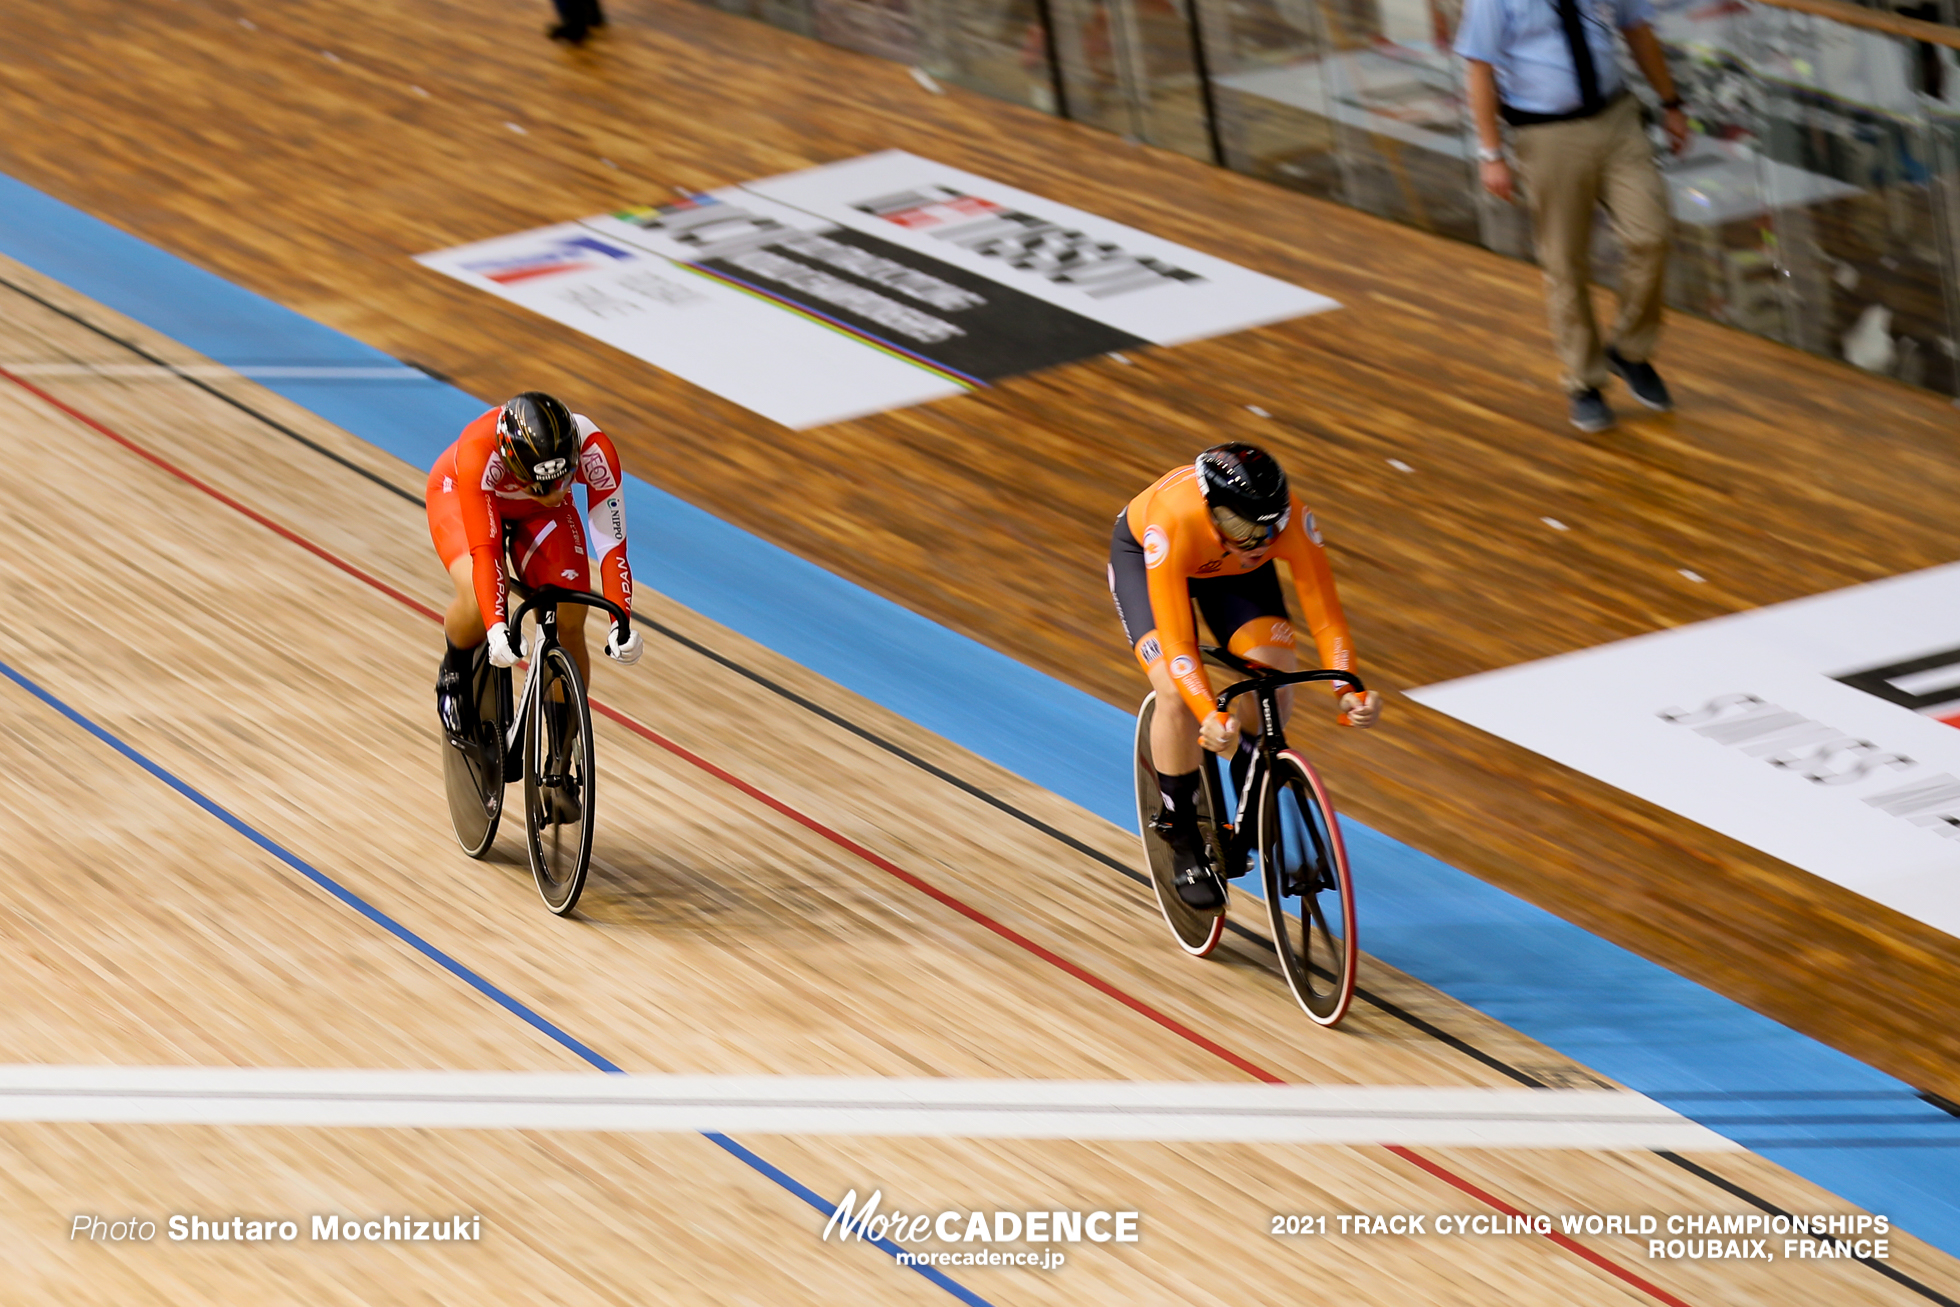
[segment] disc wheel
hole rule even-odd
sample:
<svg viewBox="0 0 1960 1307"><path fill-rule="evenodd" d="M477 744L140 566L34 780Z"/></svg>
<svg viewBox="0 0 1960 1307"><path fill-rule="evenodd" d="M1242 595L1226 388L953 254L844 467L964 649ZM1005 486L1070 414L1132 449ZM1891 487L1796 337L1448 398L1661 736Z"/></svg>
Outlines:
<svg viewBox="0 0 1960 1307"><path fill-rule="evenodd" d="M1173 853L1167 841L1155 831L1153 824L1161 806L1161 795L1150 746L1150 729L1156 707L1155 691L1145 698L1138 712L1135 742L1135 772L1138 821L1145 861L1162 915L1182 950L1195 957L1205 957L1217 946L1224 929L1225 907L1210 913L1191 908L1178 896L1174 881ZM1198 795L1198 820L1209 847L1216 847L1216 819L1202 785Z"/></svg>
<svg viewBox="0 0 1960 1307"><path fill-rule="evenodd" d="M1297 1001L1316 1023L1331 1027L1343 1018L1353 998L1359 956L1352 878L1334 810L1316 773L1304 758L1289 750L1277 754L1259 804L1259 852L1269 919L1281 968Z"/></svg>
<svg viewBox="0 0 1960 1307"><path fill-rule="evenodd" d="M537 885L545 905L558 915L570 912L580 896L589 868L594 816L594 759L589 710L577 667L562 646L545 650L522 747L528 854Z"/></svg>
<svg viewBox="0 0 1960 1307"><path fill-rule="evenodd" d="M484 858L494 841L502 811L506 776L502 726L509 716L509 673L491 666L480 650L471 671L476 698L478 728L474 739L462 743L449 739L445 733L442 746L445 789L454 831L461 847L471 858Z"/></svg>

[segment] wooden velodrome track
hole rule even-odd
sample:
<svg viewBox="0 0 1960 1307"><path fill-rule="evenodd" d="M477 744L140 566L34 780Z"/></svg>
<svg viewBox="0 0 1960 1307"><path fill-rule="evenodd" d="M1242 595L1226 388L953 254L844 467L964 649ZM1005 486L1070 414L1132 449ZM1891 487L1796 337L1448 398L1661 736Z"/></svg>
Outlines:
<svg viewBox="0 0 1960 1307"><path fill-rule="evenodd" d="M7 0L0 169L381 349L435 368L480 397L537 384L574 397L618 434L631 469L709 510L1045 671L1127 707L1138 688L1102 588L1108 519L1129 494L1197 447L1231 435L1264 440L1310 479L1364 661L1388 687L1421 685L1950 560L1959 480L1951 408L1940 398L1701 322L1675 319L1661 354L1681 412L1580 441L1563 425L1533 269L973 94L928 95L902 69L675 0L621 0L608 36L578 54L540 43L536 12L439 1L289 3L272 15L223 0L84 0L58 9ZM589 340L418 267L414 253L888 147L912 149L1332 294L1344 310L1181 348L1051 370L965 397L783 438L781 428ZM1347 808L1367 822L1920 1087L1960 1100L1960 1032L1949 1019L1960 966L1957 941L1643 802L1406 701L1391 702L1392 731L1317 736Z"/></svg>
<svg viewBox="0 0 1960 1307"><path fill-rule="evenodd" d="M1701 324L1677 322L1668 359L1684 412L1585 442L1568 437L1549 388L1531 270L972 96L927 97L899 70L686 5L612 6L615 31L590 54L540 44L534 14L434 5L285 5L275 14L169 0L38 8L9 0L1 169L483 395L545 384L606 421L635 471L856 580L1119 703L1137 692L1100 586L1107 517L1137 484L1225 432L1263 440L1313 475L1367 666L1414 685L1946 560L1955 465L1942 401ZM20 504L4 523L5 660L135 748L632 1071L1197 1080L1504 1086L1504 1075L1375 1006L1317 1039L1252 949L1206 969L1177 965L1145 900L1054 868L1079 856L723 670L669 647L596 688L617 709L1133 998L1131 1007L614 720L600 725L607 804L586 930L544 916L518 864L470 865L454 853L434 780L427 620L37 399L18 398L60 441L6 439ZM1339 297L1347 311L1191 347L1059 369L961 399L799 436L414 267L409 253L891 145L913 149L1217 252ZM22 1301L915 1301L939 1293L882 1258L785 1236L809 1211L698 1135L5 1125L0 1230ZM4 985L9 1062L577 1070L585 1064L316 890L25 692L10 695L0 836L15 854ZM1930 1090L1960 1091L1954 941L1619 793L1402 701L1374 739L1314 738L1366 820ZM1475 1208L1450 1182L1380 1148L796 1138L746 1141L824 1195L876 1180L943 1205L1039 1205L1064 1190L1146 1210L1154 1238L1047 1274L977 1270L961 1280L1011 1301L1268 1301L1279 1285L1325 1301L1652 1302L1652 1296L1546 1240L1312 1245L1263 1237L1270 1211ZM444 598L418 511L181 383L68 378L43 390L426 606ZM311 1247L246 1260L201 1249L73 1246L59 1236L74 1211L138 1209L162 1190L185 1210L479 1209L498 1237L439 1255ZM1523 1208L1748 1210L1650 1153L1427 1151L1455 1177ZM646 597L659 618L1125 860L1125 835L712 624ZM1638 1263L1639 1276L1693 1303L1922 1301L1860 1266ZM1371 990L1492 1058L1585 1079L1585 1069L1375 965ZM1 317L7 359L128 363L127 352L12 294ZM246 381L223 387L401 487L422 478ZM1762 1159L1731 1153L1709 1168L1792 1209L1827 1196ZM183 349L12 265L6 276L169 359ZM681 472L710 441L733 466L768 470L753 498ZM1953 1295L1951 1259L1901 1238L1897 1266ZM1623 1266L1629 1241L1578 1241ZM1548 541L1541 514L1587 529Z"/></svg>
<svg viewBox="0 0 1960 1307"><path fill-rule="evenodd" d="M10 291L0 345L11 364L110 364L99 375L8 382L30 423L5 438L21 499L0 527L7 611L0 660L164 770L629 1071L1509 1086L1499 1061L1560 1084L1596 1076L1378 963L1367 967L1370 1002L1336 1034L1310 1031L1258 951L1234 941L1219 966L1179 965L1146 898L1046 836L708 661L664 646L631 673L601 672L604 827L582 926L543 914L509 835L490 865L463 860L447 833L425 682L442 579L429 562L418 508L183 380L115 376L131 352ZM699 1135L16 1123L0 1126L0 1221L16 1301L920 1301L941 1293L876 1254L785 1236L822 1221ZM16 883L4 915L7 1060L17 1063L573 1071L581 1060L311 884L57 710L10 683L0 763L17 784L0 820ZM1267 1302L1280 1287L1338 1302L1922 1302L1857 1263L1634 1263L1630 1239L1315 1242L1269 1238L1263 1222L1283 1210L1490 1210L1480 1193L1522 1210L1753 1210L1653 1152L751 1137L743 1142L823 1194L876 1181L930 1203L1040 1207L1058 1193L1100 1195L1145 1213L1152 1237L1132 1249L1080 1252L1066 1272L975 1270L957 1278L992 1302ZM274 1252L163 1243L103 1247L61 1238L76 1211L151 1212L478 1211L492 1236L452 1250L304 1244ZM651 594L649 614L1118 858L1132 854L1128 835ZM397 486L419 475L246 380L217 388ZM1723 1152L1695 1163L1790 1210L1842 1210L1841 1202L1756 1156ZM6 279L179 365L205 361L11 263ZM1894 1265L1929 1286L1960 1290L1954 1259L1900 1236Z"/></svg>

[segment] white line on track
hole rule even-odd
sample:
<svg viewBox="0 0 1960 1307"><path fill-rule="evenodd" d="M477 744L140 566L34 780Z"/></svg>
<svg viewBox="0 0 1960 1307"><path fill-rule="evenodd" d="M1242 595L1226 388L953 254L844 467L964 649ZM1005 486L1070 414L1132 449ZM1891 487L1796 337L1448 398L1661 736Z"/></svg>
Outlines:
<svg viewBox="0 0 1960 1307"><path fill-rule="evenodd" d="M255 366L185 365L58 363L0 361L0 368L22 377L83 377L168 380L191 378L221 380L239 378L303 380L429 380L428 375L412 368L394 367L323 366Z"/></svg>
<svg viewBox="0 0 1960 1307"><path fill-rule="evenodd" d="M1739 1151L1739 1146L1640 1094L1620 1091L1064 1081L734 1076L698 1076L416 1071L0 1066L0 1121L550 1130L1261 1142L1615 1150Z"/></svg>

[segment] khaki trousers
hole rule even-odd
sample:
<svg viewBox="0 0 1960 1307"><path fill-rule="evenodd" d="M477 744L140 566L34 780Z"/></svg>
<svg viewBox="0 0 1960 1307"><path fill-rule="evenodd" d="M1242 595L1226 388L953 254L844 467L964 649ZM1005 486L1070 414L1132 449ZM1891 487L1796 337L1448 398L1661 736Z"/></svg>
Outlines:
<svg viewBox="0 0 1960 1307"><path fill-rule="evenodd" d="M1602 386L1609 376L1591 301L1590 248L1595 207L1605 207L1622 250L1620 313L1610 343L1629 361L1648 361L1655 347L1661 323L1663 280L1672 231L1666 190L1641 123L1637 102L1631 94L1590 119L1518 127L1514 133L1514 149L1534 226L1534 245L1545 283L1548 317L1567 392Z"/></svg>

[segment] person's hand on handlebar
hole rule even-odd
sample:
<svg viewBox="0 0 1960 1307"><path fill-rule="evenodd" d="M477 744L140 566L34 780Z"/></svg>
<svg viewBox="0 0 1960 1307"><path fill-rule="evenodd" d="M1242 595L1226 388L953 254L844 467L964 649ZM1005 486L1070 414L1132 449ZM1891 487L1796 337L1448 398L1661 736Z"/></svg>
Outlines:
<svg viewBox="0 0 1960 1307"><path fill-rule="evenodd" d="M1372 727L1379 719L1380 701L1378 692L1368 691L1364 693L1347 692L1341 696L1340 703L1346 724L1363 729Z"/></svg>
<svg viewBox="0 0 1960 1307"><path fill-rule="evenodd" d="M1237 717L1230 712L1215 711L1200 724L1200 743L1204 748L1215 753L1229 755L1236 752L1240 744L1241 727Z"/></svg>
<svg viewBox="0 0 1960 1307"><path fill-rule="evenodd" d="M487 634L488 650L488 657L491 664L499 668L508 668L515 665L519 657L511 642L508 626L503 622L498 622L488 628Z"/></svg>
<svg viewBox="0 0 1960 1307"><path fill-rule="evenodd" d="M634 664L641 657L644 645L639 631L630 631L623 644L619 640L620 633L619 626L616 622L611 625L605 647L606 655L622 665Z"/></svg>

